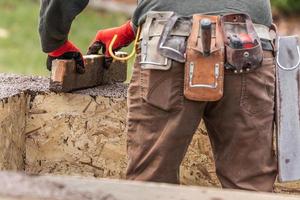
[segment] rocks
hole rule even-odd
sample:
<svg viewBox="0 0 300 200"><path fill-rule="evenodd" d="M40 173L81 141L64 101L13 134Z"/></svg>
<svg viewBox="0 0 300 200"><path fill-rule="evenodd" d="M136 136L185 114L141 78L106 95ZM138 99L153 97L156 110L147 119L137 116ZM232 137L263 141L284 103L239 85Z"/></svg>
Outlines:
<svg viewBox="0 0 300 200"><path fill-rule="evenodd" d="M9 97L19 94L25 91L36 92L42 93L45 92L49 92L49 79L44 77L23 76L20 76L12 74L4 74L0 73L0 87L1 85L0 92L0 100Z"/></svg>
<svg viewBox="0 0 300 200"><path fill-rule="evenodd" d="M50 82L48 78L36 76L22 76L11 74L6 74L0 73L0 100L25 92L29 93L33 96L38 93L40 94L45 93L51 93L49 89L49 84ZM106 85L80 90L73 92L74 93L93 96L101 96L115 98L126 97L127 89L127 85L122 83L113 83L115 84Z"/></svg>

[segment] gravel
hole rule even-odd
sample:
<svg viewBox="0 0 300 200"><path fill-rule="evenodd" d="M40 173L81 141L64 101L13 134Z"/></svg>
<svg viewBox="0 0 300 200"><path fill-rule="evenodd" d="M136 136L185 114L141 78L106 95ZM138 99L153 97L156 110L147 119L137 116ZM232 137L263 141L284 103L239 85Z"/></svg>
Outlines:
<svg viewBox="0 0 300 200"><path fill-rule="evenodd" d="M30 76L18 75L12 74L0 73L0 100L11 96L16 95L22 92L35 93L50 93L49 86L49 78L38 76ZM99 86L97 87L71 92L74 93L94 96L100 96L116 98L122 98L126 97L127 89L128 85L121 83L115 83L115 84Z"/></svg>

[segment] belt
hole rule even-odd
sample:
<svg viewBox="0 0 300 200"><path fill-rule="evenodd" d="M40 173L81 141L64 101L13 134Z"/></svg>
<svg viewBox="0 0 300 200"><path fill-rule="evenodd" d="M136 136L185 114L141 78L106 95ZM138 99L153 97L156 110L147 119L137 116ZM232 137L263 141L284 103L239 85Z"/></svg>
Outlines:
<svg viewBox="0 0 300 200"><path fill-rule="evenodd" d="M270 28L264 25L260 24L254 24L255 31L256 31L260 39L265 40L273 41L272 40L272 38L270 34Z"/></svg>
<svg viewBox="0 0 300 200"><path fill-rule="evenodd" d="M262 49L268 51L274 51L275 50L274 47L273 42L270 40L261 39L261 41Z"/></svg>
<svg viewBox="0 0 300 200"><path fill-rule="evenodd" d="M258 36L261 40L261 43L263 50L272 51L274 50L273 40L272 37L270 33L270 28L264 25L260 24L254 24L255 31L257 32Z"/></svg>
<svg viewBox="0 0 300 200"><path fill-rule="evenodd" d="M256 32L257 33L259 38L264 40L268 40L272 41L272 38L270 34L270 28L264 25L260 24L254 24L254 28Z"/></svg>
<svg viewBox="0 0 300 200"><path fill-rule="evenodd" d="M142 35L141 33L139 39L145 38L149 39L149 37L157 36L161 36L162 33L165 25L170 17L175 13L173 12L152 12L148 14L150 19L146 20L147 23L142 24L141 27L142 30L146 29L148 31L142 31ZM273 39L272 35L270 33L271 28L262 24L254 24L254 28L258 36L261 40L261 42L263 50L273 51L274 50ZM171 35L179 35L188 37L189 33L185 31L177 29L173 31L172 31ZM155 28L150 28L150 27L152 23L154 23L152 26ZM157 20L152 20L155 18Z"/></svg>
<svg viewBox="0 0 300 200"><path fill-rule="evenodd" d="M256 31L260 39L268 40L272 41L272 38L270 34L270 28L264 25L260 24L254 24L255 31ZM166 19L161 20L155 23L158 23L154 25L155 29L153 29L149 30L149 36L160 36L163 30L164 26L164 25L167 21L168 18ZM176 35L188 36L188 33L184 32L181 31L181 30L177 30L172 32L178 32ZM141 25L142 29L146 28L144 26L144 24ZM144 36L141 35L139 39L140 39Z"/></svg>

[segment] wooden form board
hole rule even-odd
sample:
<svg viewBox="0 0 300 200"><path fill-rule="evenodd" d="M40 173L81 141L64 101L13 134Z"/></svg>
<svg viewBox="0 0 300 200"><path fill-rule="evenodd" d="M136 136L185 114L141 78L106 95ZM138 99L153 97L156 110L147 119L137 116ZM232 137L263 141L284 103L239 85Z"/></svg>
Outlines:
<svg viewBox="0 0 300 200"><path fill-rule="evenodd" d="M85 74L80 74L76 73L75 62L72 60L54 60L52 66L52 70L50 80L50 90L57 92L68 92L76 90L88 88L114 82L122 82L126 81L127 75L127 62L114 61L109 68L105 68L104 63L105 59L103 55L88 55L84 56L85 68ZM124 55L126 53L121 53Z"/></svg>
<svg viewBox="0 0 300 200"><path fill-rule="evenodd" d="M299 200L300 196L285 195L266 193L260 193L245 191L224 190L213 188L206 188L187 186L172 185L157 183L148 183L127 181L103 179L84 178L49 176L27 176L23 174L0 172L0 199L2 198L14 200L67 200Z"/></svg>
<svg viewBox="0 0 300 200"><path fill-rule="evenodd" d="M279 37L278 42L277 68L276 72L277 86L277 133L278 153L279 179L281 182L292 181L300 181L300 40L298 36L287 36L285 37Z"/></svg>

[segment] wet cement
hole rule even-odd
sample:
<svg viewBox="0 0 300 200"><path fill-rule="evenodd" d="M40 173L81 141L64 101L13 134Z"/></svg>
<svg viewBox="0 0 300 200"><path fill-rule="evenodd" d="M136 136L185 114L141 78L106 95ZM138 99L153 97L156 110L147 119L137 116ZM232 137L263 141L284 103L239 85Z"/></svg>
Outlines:
<svg viewBox="0 0 300 200"><path fill-rule="evenodd" d="M50 93L49 86L49 78L44 77L40 76L27 76L11 74L0 73L0 99L2 99L19 94L23 92L28 93ZM127 91L127 84L119 83L115 83L113 84L100 86L72 92L72 93L76 93L81 94L93 96L99 96L115 98L125 98Z"/></svg>

